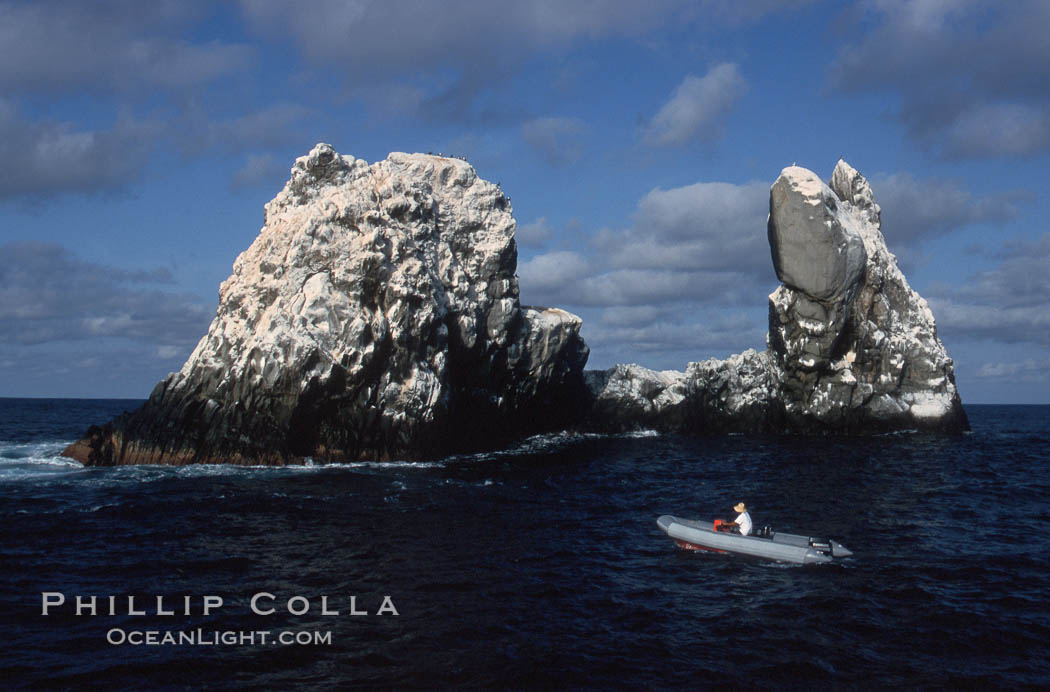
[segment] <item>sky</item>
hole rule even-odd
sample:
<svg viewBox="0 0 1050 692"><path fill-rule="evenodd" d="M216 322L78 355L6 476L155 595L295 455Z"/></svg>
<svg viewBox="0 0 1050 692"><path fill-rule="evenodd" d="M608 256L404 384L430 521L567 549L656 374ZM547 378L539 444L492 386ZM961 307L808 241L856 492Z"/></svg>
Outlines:
<svg viewBox="0 0 1050 692"><path fill-rule="evenodd" d="M655 369L684 369L687 362L765 348L768 294L777 287L766 236L769 187L786 165L806 166L826 180L841 156L868 178L882 210L883 231L912 287L930 302L964 403L1050 403L1050 41L1048 0L876 0L851 4L834 1L634 0L360 0L185 2L0 1L0 396L145 398L166 373L179 369L214 316L219 285L261 229L264 204L280 192L293 162L320 141L371 163L397 150L462 156L510 196L516 221L522 303L563 307L580 315L593 369L631 361Z"/></svg>

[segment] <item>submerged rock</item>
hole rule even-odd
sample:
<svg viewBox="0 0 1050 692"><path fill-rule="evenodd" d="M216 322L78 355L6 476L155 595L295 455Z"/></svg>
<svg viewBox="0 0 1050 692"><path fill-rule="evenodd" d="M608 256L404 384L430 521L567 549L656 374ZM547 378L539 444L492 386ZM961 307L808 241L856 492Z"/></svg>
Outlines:
<svg viewBox="0 0 1050 692"><path fill-rule="evenodd" d="M579 335L581 319L561 310L519 305L513 220L507 196L459 159L396 153L372 165L321 144L296 161L284 190L265 207L265 223L255 242L235 262L232 275L221 286L217 316L182 369L158 384L143 408L94 429L64 453L87 464L200 463L286 464L312 459L323 461L434 457L459 449L498 445L517 435L563 427L581 409L582 370L589 352Z"/></svg>
<svg viewBox="0 0 1050 692"><path fill-rule="evenodd" d="M913 428L957 433L969 427L955 384L953 363L937 336L934 318L925 300L909 287L881 233L881 213L868 182L846 162L839 160L828 186L809 170L795 166L785 168L771 188L768 233L774 269L783 283L769 298L769 327L766 352L749 351L726 359L690 363L684 372L654 372L620 365L601 374L586 373L595 406L591 421L596 428L621 430L642 427L685 432L872 432Z"/></svg>

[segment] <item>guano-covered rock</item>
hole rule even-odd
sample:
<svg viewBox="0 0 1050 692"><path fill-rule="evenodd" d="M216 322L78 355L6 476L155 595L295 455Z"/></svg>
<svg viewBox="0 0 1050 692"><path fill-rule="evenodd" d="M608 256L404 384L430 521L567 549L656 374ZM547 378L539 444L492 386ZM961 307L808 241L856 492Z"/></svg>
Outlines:
<svg viewBox="0 0 1050 692"><path fill-rule="evenodd" d="M64 453L87 464L204 463L276 464L392 458L416 459L497 446L526 434L574 427L614 433L641 428L687 433L865 433L910 428L955 433L969 428L954 380L953 363L939 339L928 303L909 287L881 233L881 213L867 180L842 160L826 184L804 167L786 167L771 188L767 230L774 270L783 283L769 297L767 349L687 364L685 371L654 371L635 364L583 373L588 351L580 335L581 319L562 310L519 304L513 219L507 197L462 160L400 152L371 165L321 144L296 162L286 187L266 207L265 223L257 239L235 262L232 275L221 286L217 316L181 371L159 382L144 407L92 429Z"/></svg>
<svg viewBox="0 0 1050 692"><path fill-rule="evenodd" d="M581 319L561 310L519 305L513 220L508 199L497 186L481 179L465 161L437 156L395 153L374 165L336 152L323 143L295 162L287 186L265 207L265 223L255 242L235 261L232 275L221 285L217 316L182 369L157 385L144 407L90 431L65 454L88 464L205 463L277 464L369 458L427 458L473 447L491 447L523 434L564 426L581 409L582 371L588 352L579 334Z"/></svg>
<svg viewBox="0 0 1050 692"><path fill-rule="evenodd" d="M601 429L624 430L642 427L692 433L750 432L755 433L863 433L907 429L959 432L969 428L955 383L953 363L937 336L934 318L925 300L909 287L881 233L881 211L868 182L846 162L839 160L828 186L807 168L786 167L771 188L768 234L774 270L783 283L770 297L767 350L689 364L684 372L666 371L658 373L634 366L618 366L601 374L586 373L595 406L591 424Z"/></svg>

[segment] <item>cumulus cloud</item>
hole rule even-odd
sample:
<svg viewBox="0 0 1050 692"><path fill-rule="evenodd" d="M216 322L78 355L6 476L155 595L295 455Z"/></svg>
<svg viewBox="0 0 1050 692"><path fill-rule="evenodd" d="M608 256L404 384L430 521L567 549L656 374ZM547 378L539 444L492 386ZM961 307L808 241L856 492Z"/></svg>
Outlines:
<svg viewBox="0 0 1050 692"><path fill-rule="evenodd" d="M687 75L674 91L670 98L660 109L646 127L644 138L647 143L657 146L679 146L695 140L711 141L722 136L726 116L746 90L747 86L736 65L731 63L723 63L713 67L702 77Z"/></svg>
<svg viewBox="0 0 1050 692"><path fill-rule="evenodd" d="M1006 3L984 0L961 2L932 2L928 0L880 0L868 6L863 27L872 27L865 37L842 48L831 70L832 84L845 91L860 93L883 91L895 94L901 105L896 114L913 136L951 158L1032 155L1050 150L1050 43L1045 40L1045 27L1050 24L1050 4L1039 0L1028 0Z"/></svg>
<svg viewBox="0 0 1050 692"><path fill-rule="evenodd" d="M1017 203L1031 198L1029 193L1019 191L976 198L957 181L935 178L917 179L907 171L893 174L872 176L871 183L878 202L883 209L883 230L893 242L913 243L915 238L928 237L977 223L990 222L1004 222L1016 217L1018 213Z"/></svg>
<svg viewBox="0 0 1050 692"><path fill-rule="evenodd" d="M1050 265L1050 232L1045 232L1033 239L1017 238L1006 240L994 256L999 263L991 269L977 273L958 291L958 295L972 297L986 297L995 301L998 305L1021 308L1050 305L1050 274L1046 270ZM1050 320L1050 311L1044 310L1044 314Z"/></svg>
<svg viewBox="0 0 1050 692"><path fill-rule="evenodd" d="M137 176L147 162L160 127L156 124L121 119L108 129L86 129L67 122L35 121L23 118L13 105L0 98L0 159L5 163L0 169L0 199L23 196L42 197L65 192L93 192L118 188Z"/></svg>
<svg viewBox="0 0 1050 692"><path fill-rule="evenodd" d="M1050 347L1050 305L1044 305L1038 310L997 305L991 300L982 299L978 302L969 302L955 298L931 295L929 302L936 317L939 331L950 340L963 339L977 339L1005 343L1033 343Z"/></svg>
<svg viewBox="0 0 1050 692"><path fill-rule="evenodd" d="M52 342L30 345L0 342L0 394L7 396L56 397L119 397L144 399L166 373L178 370L192 351L192 346L173 347L165 351L148 343L123 340L97 339L89 341ZM83 431L70 431L73 436Z"/></svg>
<svg viewBox="0 0 1050 692"><path fill-rule="evenodd" d="M50 2L0 2L0 52L6 59L0 62L0 84L6 92L63 89L85 90L103 88L121 91L156 87L182 89L207 83L245 68L253 59L254 51L246 45L208 41L190 41L179 34L201 19L207 6L188 3L113 0L85 3L74 0L55 0Z"/></svg>
<svg viewBox="0 0 1050 692"><path fill-rule="evenodd" d="M341 74L357 97L383 92L396 96L392 101L400 106L418 109L418 114L430 118L454 118L461 122L477 104L479 95L504 83L523 63L537 54L559 54L583 43L612 38L644 39L653 30L672 24L676 26L740 24L755 21L770 13L808 3L802 0L788 4L766 0L754 3L739 3L726 0L652 0L643 4L630 0L594 0L568 3L555 0L451 0L439 3L422 0L401 0L397 2L324 0L294 4L273 0L240 0L241 11L253 33L292 44L312 65Z"/></svg>
<svg viewBox="0 0 1050 692"><path fill-rule="evenodd" d="M984 339L1006 343L1031 343L1050 348L1050 274L1045 270L1050 264L1050 231L1032 239L1015 239L1005 244L997 257L998 263L990 269L975 274L959 287L935 286L929 300L937 318L939 330L964 338Z"/></svg>
<svg viewBox="0 0 1050 692"><path fill-rule="evenodd" d="M703 350L734 345L722 355L751 347L764 347L766 294L777 286L766 238L769 185L761 183L702 182L671 189L655 188L638 201L629 226L579 237L576 249L544 251L519 265L520 288L525 302L562 306L589 315L583 331L599 364L604 353L646 351L701 357ZM936 286L928 296L942 332L954 339L993 339L1005 342L1050 344L1050 260L1050 233L1033 240L1015 240L1002 244L992 269L971 276L961 287ZM954 180L916 179L907 173L873 177L872 184L881 206L890 249L913 254L925 239L973 224L1003 222L1017 216L1017 204L1028 197L1020 192L976 197ZM540 218L528 233L546 231L546 221Z"/></svg>
<svg viewBox="0 0 1050 692"><path fill-rule="evenodd" d="M291 40L312 62L335 66L359 78L371 72L388 74L419 70L420 66L496 69L539 48L560 46L578 38L600 38L613 35L639 35L691 10L686 0L654 0L643 7L627 0L598 0L586 3L564 3L547 0L498 1L481 3L465 0L434 3L427 0L403 0L399 2L322 0L294 6L278 0L241 0L242 12L255 30Z"/></svg>
<svg viewBox="0 0 1050 692"><path fill-rule="evenodd" d="M183 155L193 157L219 153L227 154L281 145L293 140L312 111L294 104L276 104L257 111L225 119L209 119L197 110L163 120L142 121L124 117L103 129L82 128L71 122L26 119L10 102L0 99L0 157L5 164L0 171L0 198L43 198L65 193L89 193L119 190L140 178L152 155L164 142L173 142ZM279 167L263 154L258 154L234 175L233 185L244 185L263 176L274 176Z"/></svg>
<svg viewBox="0 0 1050 692"><path fill-rule="evenodd" d="M1014 155L1027 155L1050 148L1050 111L1046 105L1008 103L973 104L961 112L950 125L946 137L945 150L948 155L954 157L972 157Z"/></svg>
<svg viewBox="0 0 1050 692"><path fill-rule="evenodd" d="M498 0L490 2L459 0L437 3L426 0L401 0L397 2L324 0L295 4L274 0L241 0L241 12L254 34L292 44L308 63L342 76L353 96L367 101L378 93L383 110L395 106L412 109L411 114L433 120L489 120L509 117L489 101L476 112L482 94L495 90L527 60L541 51L547 53L564 51L577 42L620 36L638 37L676 17L691 16L693 9L687 0L655 0L643 6L627 0L596 0L585 3L564 3L551 0Z"/></svg>
<svg viewBox="0 0 1050 692"><path fill-rule="evenodd" d="M766 183L754 182L741 185L719 182L705 182L672 189L654 189L639 201L631 227L623 230L601 232L595 241L615 268L670 269L689 272L738 273L759 276L770 270L770 259L766 235L769 187Z"/></svg>
<svg viewBox="0 0 1050 692"><path fill-rule="evenodd" d="M590 261L578 252L563 250L540 254L518 265L519 284L529 286L529 292L522 297L531 302L546 304L556 304L557 299L564 296L569 292L576 293L576 281L582 277L587 277L591 272Z"/></svg>
<svg viewBox="0 0 1050 692"><path fill-rule="evenodd" d="M245 44L197 39L198 30L219 11L207 4L164 2L141 3L128 0L103 0L89 4L70 0L31 3L0 1L0 51L8 58L0 66L0 155L6 163L0 177L0 198L39 198L62 194L120 190L140 178L153 154L171 145L184 156L198 157L220 152L226 154L280 145L299 134L298 126L312 112L293 103L278 103L232 115L204 112L197 104L212 102L201 91L254 67L256 49ZM245 170L235 183L243 184Z"/></svg>
<svg viewBox="0 0 1050 692"><path fill-rule="evenodd" d="M580 159L583 153L583 138L587 129L583 121L578 118L556 117L543 117L526 121L521 128L523 140L546 161L553 166L561 166L574 163Z"/></svg>
<svg viewBox="0 0 1050 692"><path fill-rule="evenodd" d="M185 349L195 343L206 330L213 312L194 298L171 291L172 277L166 270L127 270L95 264L78 258L62 246L44 243L12 243L0 248L6 261L0 266L0 343L27 345L109 338L147 343L155 348L168 347Z"/></svg>
<svg viewBox="0 0 1050 692"><path fill-rule="evenodd" d="M758 182L739 185L714 181L670 189L654 189L639 201L630 227L623 229L604 229L590 238L586 258L581 252L560 250L538 255L518 266L523 292L551 304L602 306L640 306L682 301L725 305L745 303L754 299L754 284L773 277L766 236L766 219L768 208L768 186Z"/></svg>
<svg viewBox="0 0 1050 692"><path fill-rule="evenodd" d="M656 360L645 363L648 367L674 367L680 369L691 360L704 359L712 354L727 355L751 348L763 348L767 324L746 313L717 310L704 310L699 321L693 315L685 319L679 311L647 306L642 308L607 308L599 312L597 320L587 324L587 341L593 347L600 344L603 350L650 353Z"/></svg>
<svg viewBox="0 0 1050 692"><path fill-rule="evenodd" d="M1018 217L1019 211L1018 204L1031 199L1031 194L1021 190L976 197L955 180L935 178L918 179L906 171L887 175L875 175L870 180L877 201L882 209L882 229L891 251L898 255L905 269L916 264L921 257L923 243L934 238L972 225L986 223L1003 223Z"/></svg>
<svg viewBox="0 0 1050 692"><path fill-rule="evenodd" d="M241 0L242 12L254 30L284 37L294 42L309 58L321 64L337 63L349 71L417 69L422 64L447 66L515 59L542 48L560 48L573 41L619 36L638 37L671 21L681 23L704 19L727 23L753 22L769 13L810 4L811 0L796 0L788 3L776 0L741 3L730 0L653 0L642 5L632 0L591 0L587 2L564 3L557 0L493 0L482 4L473 0L450 0L440 3L418 0L344 2L340 0L319 0L294 6L278 0Z"/></svg>
<svg viewBox="0 0 1050 692"><path fill-rule="evenodd" d="M985 363L977 370L977 377L1010 382L1045 382L1050 379L1050 357L1046 358L1030 358L1019 361Z"/></svg>
<svg viewBox="0 0 1050 692"><path fill-rule="evenodd" d="M241 0L241 12L252 31L269 39L291 43L309 63L342 76L353 95L366 101L378 93L384 110L394 106L416 109L411 114L435 120L493 119L506 114L473 112L481 94L498 87L527 59L540 51L562 51L577 41L616 36L639 36L675 17L692 12L686 0L656 0L643 6L624 0L598 0L586 3L563 3L550 0L483 1L459 0L437 3L426 0L402 0L395 2L364 0L352 3L335 0L291 4L277 0Z"/></svg>
<svg viewBox="0 0 1050 692"><path fill-rule="evenodd" d="M608 365L619 355L642 351L654 354L654 367L682 367L686 361L764 345L766 305L765 296L777 283L771 264L766 236L768 186L763 183L738 184L707 182L670 189L655 189L639 200L629 228L606 229L580 241L579 249L545 251L518 265L522 299L525 303L556 305L580 312L585 318L584 335L591 347L596 368Z"/></svg>

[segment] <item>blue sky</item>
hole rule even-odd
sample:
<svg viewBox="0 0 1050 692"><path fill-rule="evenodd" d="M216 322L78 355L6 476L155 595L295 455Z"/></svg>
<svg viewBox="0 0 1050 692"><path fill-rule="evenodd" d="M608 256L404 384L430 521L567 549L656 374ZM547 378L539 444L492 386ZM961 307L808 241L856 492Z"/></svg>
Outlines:
<svg viewBox="0 0 1050 692"><path fill-rule="evenodd" d="M219 284L262 225L262 206L282 188L292 162L319 141L373 162L393 151L430 151L467 157L483 178L503 183L517 218L522 302L561 306L582 315L593 368L631 361L661 370L764 346L768 295L777 285L766 242L767 190L782 168L796 162L827 178L840 155L869 178L883 210L884 233L912 285L931 303L965 403L1050 403L1050 207L1046 195L1050 163L1050 2L876 0L861 3L595 0L280 2L235 2L0 2L0 396L145 397L164 375L180 367L214 315Z"/></svg>

